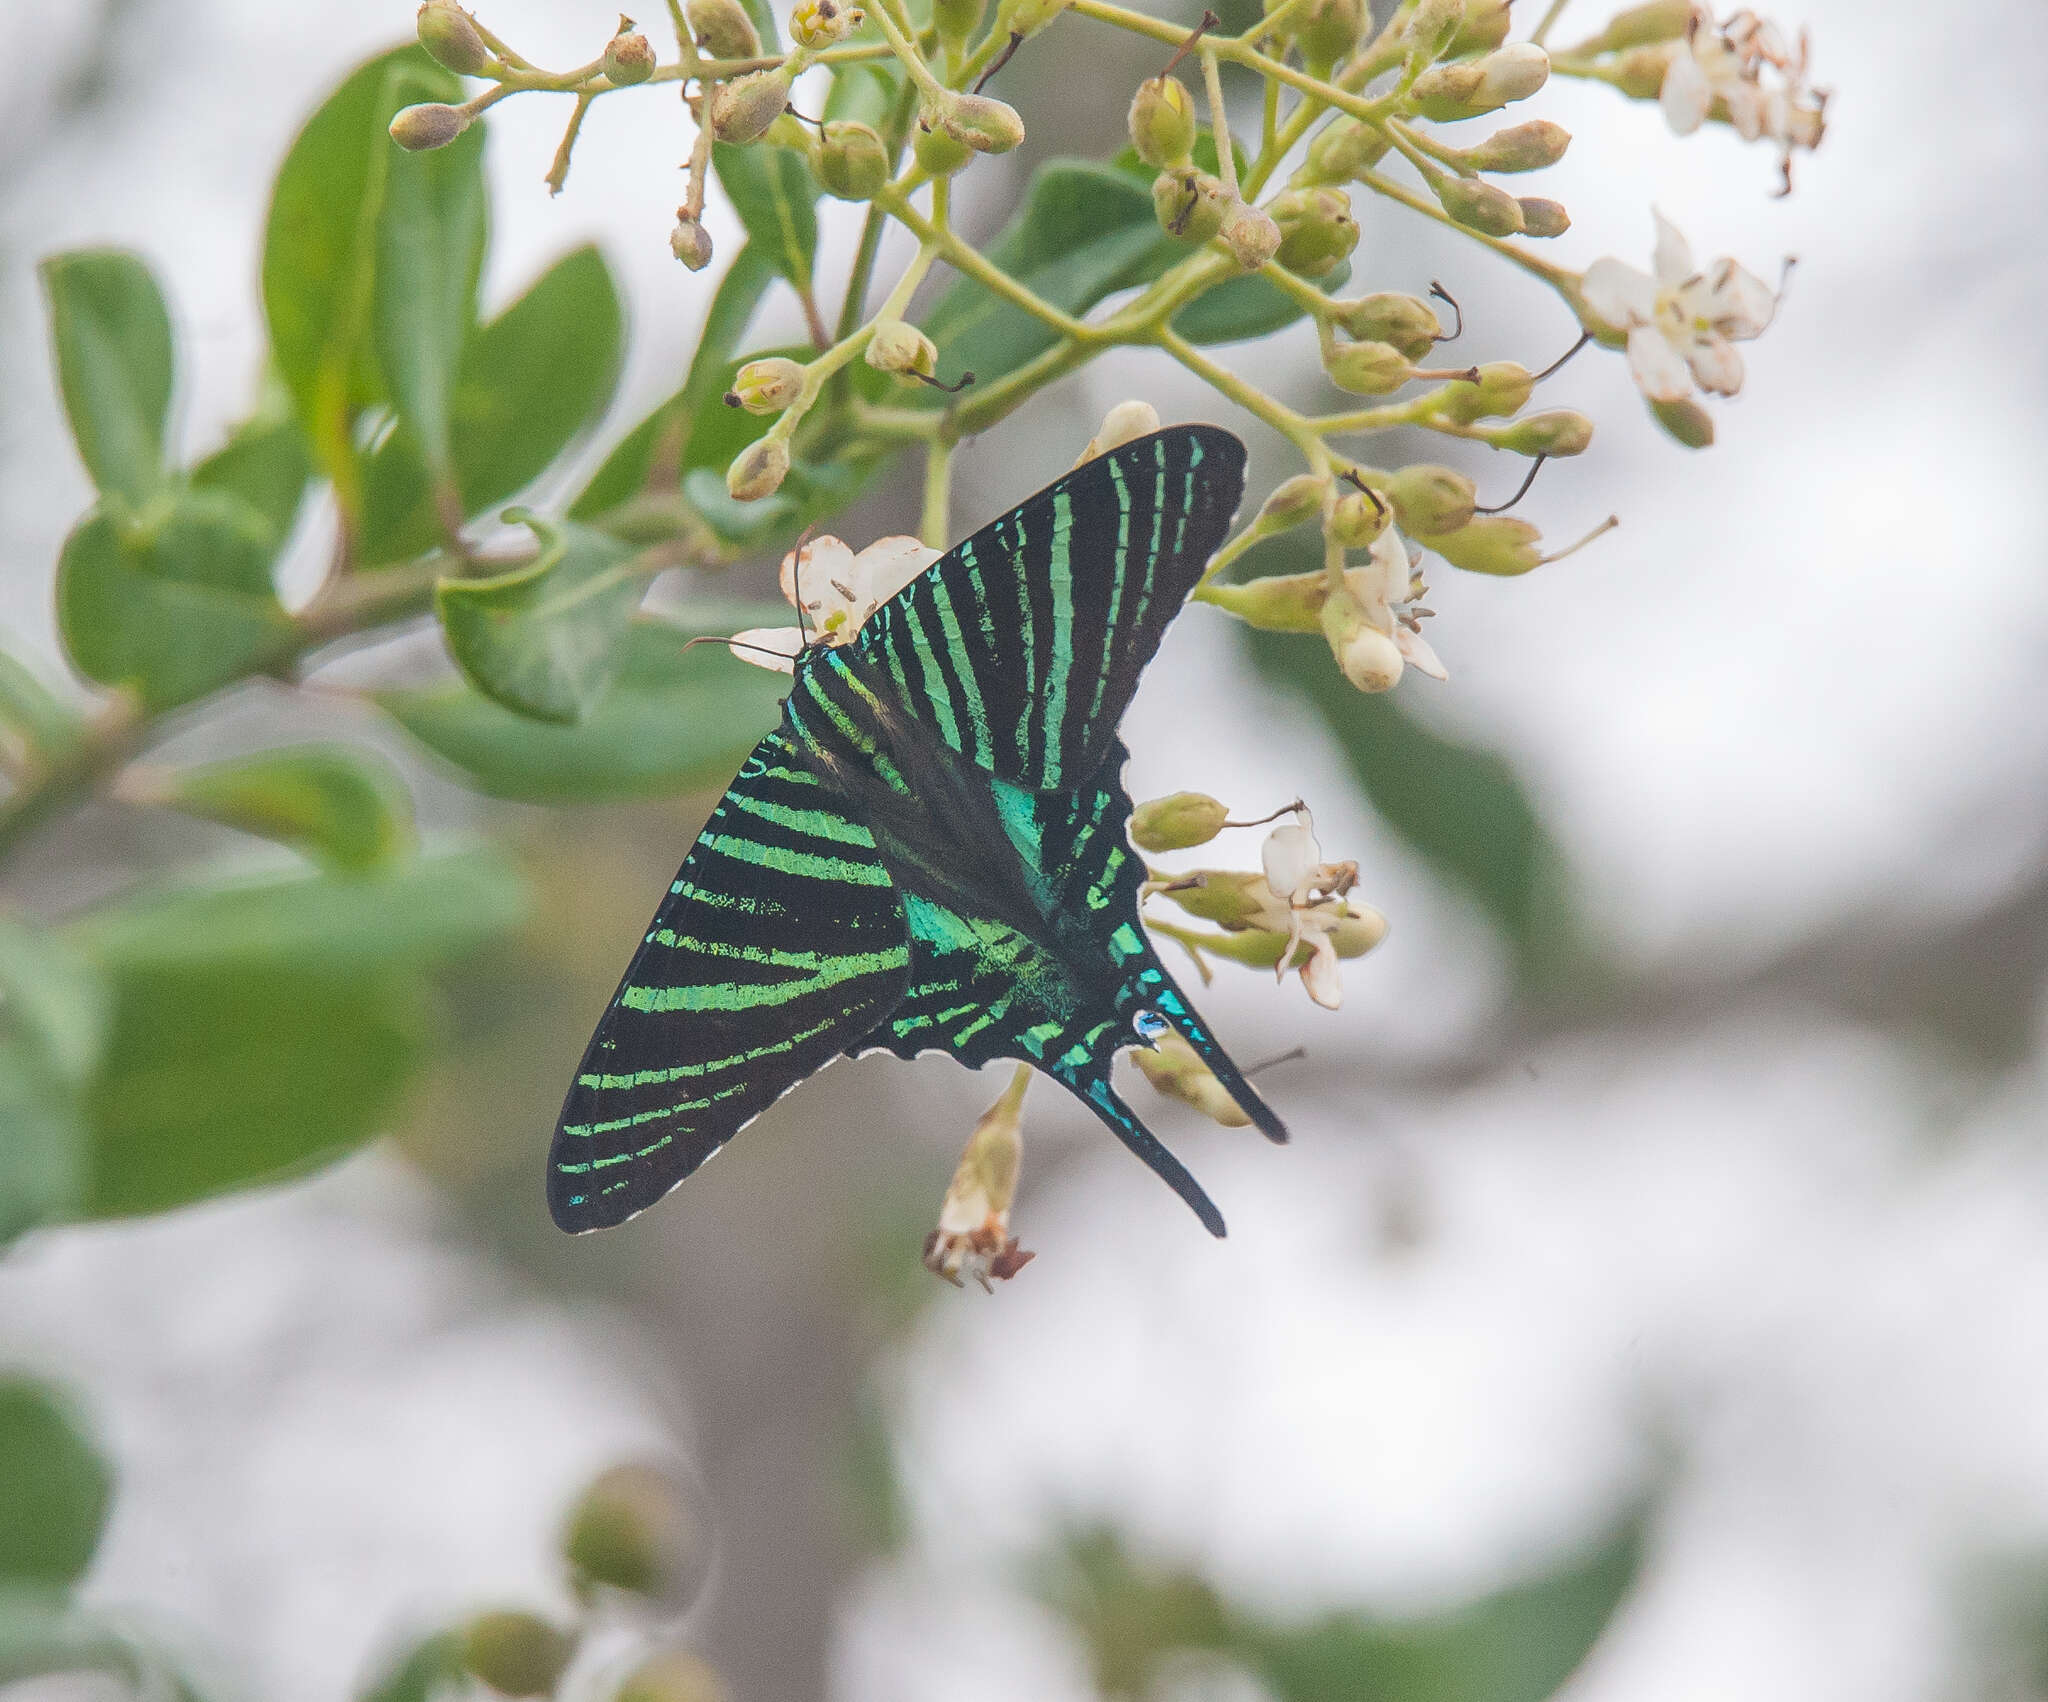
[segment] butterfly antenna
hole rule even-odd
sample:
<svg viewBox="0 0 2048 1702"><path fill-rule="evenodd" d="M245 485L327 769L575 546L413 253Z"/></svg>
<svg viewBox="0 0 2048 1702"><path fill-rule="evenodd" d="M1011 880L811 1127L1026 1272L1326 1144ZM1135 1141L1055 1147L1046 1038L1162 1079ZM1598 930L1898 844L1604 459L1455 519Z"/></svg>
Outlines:
<svg viewBox="0 0 2048 1702"><path fill-rule="evenodd" d="M791 660L785 653L763 646L752 644L737 638L718 635L700 635L686 641L682 648L686 650L702 643L717 643L725 645L730 649L751 651L757 654L775 658L779 663Z"/></svg>

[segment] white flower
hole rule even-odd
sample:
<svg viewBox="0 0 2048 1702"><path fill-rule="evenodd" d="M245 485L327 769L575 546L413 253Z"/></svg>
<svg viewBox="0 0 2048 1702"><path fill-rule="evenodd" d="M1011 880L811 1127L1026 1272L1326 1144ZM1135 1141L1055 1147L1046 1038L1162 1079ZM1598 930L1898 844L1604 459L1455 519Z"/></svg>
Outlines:
<svg viewBox="0 0 2048 1702"><path fill-rule="evenodd" d="M1695 5L1686 35L1676 46L1660 88L1660 103L1672 131L1689 136L1704 123L1718 98L1732 126L1747 141L1767 137L1781 146L1786 192L1790 192L1792 151L1816 146L1824 133L1825 95L1807 88L1808 42L1803 33L1796 52L1789 50L1778 27L1748 10L1740 11L1719 27L1706 5ZM1762 76L1766 66L1776 73L1776 80L1767 87Z"/></svg>
<svg viewBox="0 0 2048 1702"><path fill-rule="evenodd" d="M1076 463L1077 467L1124 444L1158 431L1161 426L1160 415L1150 403L1140 400L1127 400L1113 406Z"/></svg>
<svg viewBox="0 0 2048 1702"><path fill-rule="evenodd" d="M1324 863L1308 809L1297 809L1294 820L1273 830L1262 847L1262 861L1270 897L1269 914L1259 917L1260 925L1287 933L1287 942L1275 966L1277 979L1282 979L1304 946L1310 954L1299 970L1304 988L1317 1003L1331 1010L1339 1007L1342 992L1338 949L1332 933L1352 916L1343 896L1356 882L1358 870L1356 862Z"/></svg>
<svg viewBox="0 0 2048 1702"><path fill-rule="evenodd" d="M1654 277L1611 257L1596 261L1583 276L1582 293L1587 308L1616 332L1625 334L1630 375L1646 398L1655 403L1676 403L1692 395L1695 380L1706 390L1724 396L1738 392L1745 368L1734 342L1755 338L1768 326L1777 300L1770 288L1731 259L1718 260L1704 272L1697 272L1686 238L1660 213L1656 213L1657 239L1654 256Z"/></svg>
<svg viewBox="0 0 2048 1702"><path fill-rule="evenodd" d="M1365 609L1367 620L1375 630L1392 641L1402 662L1439 681L1448 679L1447 671L1420 630L1420 621L1434 612L1424 608L1410 608L1428 589L1418 579L1407 546L1390 523L1373 542L1366 564L1346 570L1346 583Z"/></svg>
<svg viewBox="0 0 2048 1702"><path fill-rule="evenodd" d="M857 554L841 540L828 535L814 539L785 555L779 574L784 597L800 611L798 626L749 629L734 635L735 655L764 668L792 673L795 657L809 643L850 643L868 617L939 558L941 553L908 536L884 537Z"/></svg>

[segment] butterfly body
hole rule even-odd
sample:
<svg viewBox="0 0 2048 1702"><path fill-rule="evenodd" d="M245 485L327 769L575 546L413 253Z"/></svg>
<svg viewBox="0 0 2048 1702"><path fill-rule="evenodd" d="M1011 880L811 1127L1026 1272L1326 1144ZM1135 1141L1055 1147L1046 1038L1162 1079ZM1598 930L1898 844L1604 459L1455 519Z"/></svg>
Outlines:
<svg viewBox="0 0 2048 1702"><path fill-rule="evenodd" d="M1212 428L1176 428L1091 462L955 549L876 613L851 645L813 647L798 657L782 723L757 746L690 852L591 1045L568 1096L550 1157L549 1198L557 1223L573 1231L618 1223L658 1198L783 1092L840 1053L945 1051L971 1067L1005 1057L1031 1063L1073 1091L1221 1235L1223 1220L1190 1176L1114 1094L1109 1065L1156 1018L1180 1031L1271 1139L1286 1135L1197 1018L1146 939L1138 918L1144 867L1129 845L1117 722L1161 634L1222 537L1242 489L1242 446Z"/></svg>

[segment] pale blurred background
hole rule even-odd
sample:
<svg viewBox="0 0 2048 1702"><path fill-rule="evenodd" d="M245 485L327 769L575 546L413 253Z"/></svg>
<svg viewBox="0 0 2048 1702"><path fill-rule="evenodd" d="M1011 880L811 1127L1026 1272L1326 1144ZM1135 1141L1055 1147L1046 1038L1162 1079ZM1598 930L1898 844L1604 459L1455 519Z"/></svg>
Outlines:
<svg viewBox="0 0 2048 1702"><path fill-rule="evenodd" d="M665 1206L618 1233L571 1243L546 1223L539 1168L561 1082L707 802L570 814L482 804L409 755L434 831L502 833L527 856L540 895L529 939L450 985L453 1049L387 1144L314 1180L159 1219L33 1236L0 1267L0 1358L75 1388L121 1475L88 1595L160 1622L236 1695L341 1702L405 1628L498 1600L552 1601L554 1526L591 1472L629 1455L687 1462L711 1578L688 1631L742 1702L1086 1701L1095 1695L1074 1631L1032 1591L1031 1566L1064 1532L1096 1526L1280 1625L1344 1609L1417 1617L1561 1564L1649 1504L1639 1575L1567 1696L1574 1702L1907 1702L2048 1696L2048 1597L2026 1583L2048 1543L2048 1165L2039 992L2048 959L2048 483L2042 477L2048 261L2035 214L2048 16L2028 0L1934 9L1788 0L1781 22L1811 27L1831 128L1782 201L1771 156L1719 129L1680 142L1651 107L1579 85L1543 97L1577 142L1542 188L1572 210L1561 258L1647 260L1654 203L1710 255L1799 270L1709 453L1688 454L1654 430L1615 358L1587 351L1548 390L1600 423L1593 453L1546 469L1525 509L1563 540L1616 511L1618 532L1520 582L1438 573L1432 636L1453 677L1401 685L1404 708L1514 761L1564 859L1559 883L1609 969L1519 994L1487 922L1377 823L1336 750L1206 610L1181 622L1128 724L1135 795L1196 786L1259 814L1300 792L1393 931L1349 976L1340 1015L1243 971L1202 996L1239 1058L1309 1048L1264 1084L1297 1136L1284 1151L1149 1098L1145 1108L1231 1218L1221 1245L1056 1093L1032 1098L1018 1229L1039 1259L993 1298L932 1283L916 1252L968 1123L998 1086L943 1061L845 1063L789 1100ZM0 630L56 669L49 566L90 491L60 422L32 267L48 250L115 242L150 259L180 321L182 442L204 448L247 403L262 342L254 278L268 178L302 116L350 63L410 30L406 0L0 0ZM560 201L541 186L563 107L524 97L492 114L494 302L575 241L598 240L630 293L630 357L613 432L674 387L710 291L666 250L688 133L670 90L599 102ZM964 222L992 229L1037 153L1110 149L1146 55L1069 19L1002 74L1033 147L968 174ZM953 518L963 534L1069 464L1110 402L1142 394L1168 418L1241 420L1159 361L1122 355L1046 396L965 453ZM1353 290L1449 286L1466 306L1465 358L1548 362L1574 331L1550 297L1416 219L1365 201ZM100 810L19 865L20 902L52 909L222 840ZM584 0L490 0L486 21L540 63L581 63L614 17ZM1237 359L1311 383L1314 343L1300 328ZM1161 1694L1255 1700L1254 1679L1192 1669ZM857 210L826 201L825 278L844 275ZM861 508L874 530L915 521L900 486ZM1255 482L1291 472L1272 440L1251 433ZM1499 502L1522 465L1463 460ZM1604 0L1576 0L1559 37L1598 27ZM256 699L241 728L293 731Z"/></svg>

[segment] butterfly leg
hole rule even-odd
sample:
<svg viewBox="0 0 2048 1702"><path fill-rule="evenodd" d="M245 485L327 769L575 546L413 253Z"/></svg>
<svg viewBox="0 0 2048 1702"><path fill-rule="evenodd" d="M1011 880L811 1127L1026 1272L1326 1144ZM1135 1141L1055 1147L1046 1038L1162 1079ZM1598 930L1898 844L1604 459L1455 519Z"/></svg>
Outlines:
<svg viewBox="0 0 2048 1702"><path fill-rule="evenodd" d="M1112 1089L1106 1075L1072 1073L1057 1069L1050 1073L1090 1106L1121 1142L1159 1176L1186 1202L1213 1236L1223 1238L1227 1232L1221 1213L1186 1168L1137 1118Z"/></svg>

